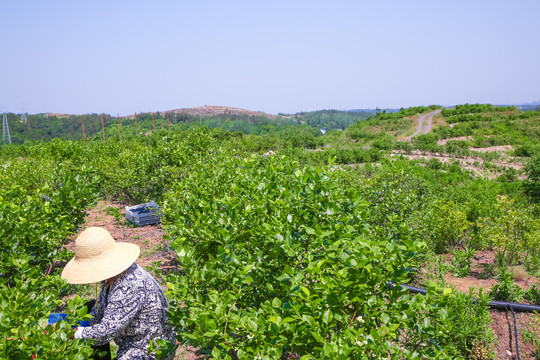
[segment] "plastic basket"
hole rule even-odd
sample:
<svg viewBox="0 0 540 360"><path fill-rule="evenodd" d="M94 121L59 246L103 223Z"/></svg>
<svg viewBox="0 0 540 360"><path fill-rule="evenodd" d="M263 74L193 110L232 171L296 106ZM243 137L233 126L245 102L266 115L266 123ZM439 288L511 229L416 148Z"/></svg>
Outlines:
<svg viewBox="0 0 540 360"><path fill-rule="evenodd" d="M133 206L129 207L125 207L126 219L138 226L160 223L162 214L158 205L153 201L147 203Z"/></svg>

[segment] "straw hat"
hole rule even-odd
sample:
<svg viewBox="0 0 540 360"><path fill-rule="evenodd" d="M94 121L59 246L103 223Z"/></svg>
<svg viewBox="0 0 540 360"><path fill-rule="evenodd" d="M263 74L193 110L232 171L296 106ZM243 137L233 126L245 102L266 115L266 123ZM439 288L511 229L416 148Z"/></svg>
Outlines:
<svg viewBox="0 0 540 360"><path fill-rule="evenodd" d="M68 262L64 268L61 275L68 283L75 284L82 284L99 282L108 279L121 273L132 265L138 257L140 253L140 249L138 245L129 243L116 242L111 235L106 229L98 227L90 227L81 233L75 241L75 257Z"/></svg>

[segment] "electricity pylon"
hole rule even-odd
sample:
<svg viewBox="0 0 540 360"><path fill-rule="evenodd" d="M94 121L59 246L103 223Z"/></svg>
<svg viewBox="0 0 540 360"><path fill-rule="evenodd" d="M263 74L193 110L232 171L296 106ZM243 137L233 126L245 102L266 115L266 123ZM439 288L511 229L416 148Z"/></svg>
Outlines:
<svg viewBox="0 0 540 360"><path fill-rule="evenodd" d="M9 131L9 127L6 113L3 113L3 141L6 142L11 143L10 135Z"/></svg>

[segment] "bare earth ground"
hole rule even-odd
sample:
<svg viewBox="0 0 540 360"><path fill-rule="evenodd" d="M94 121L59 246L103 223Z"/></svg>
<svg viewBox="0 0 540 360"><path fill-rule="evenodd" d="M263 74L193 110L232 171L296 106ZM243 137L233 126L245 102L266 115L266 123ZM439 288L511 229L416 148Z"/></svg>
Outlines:
<svg viewBox="0 0 540 360"><path fill-rule="evenodd" d="M452 141L469 141L473 140L473 137L471 136L463 136L461 137L451 138L439 140L437 141L437 145L442 146L440 145L445 145L447 142Z"/></svg>
<svg viewBox="0 0 540 360"><path fill-rule="evenodd" d="M121 209L122 216L126 215L124 209L125 203L100 201L96 206L87 210L89 214L81 231L92 226L98 226L107 229L117 241L135 243L141 247L141 255L136 262L143 267L151 266L161 260L158 268L161 273L178 270L179 266L174 253L163 239L164 233L160 224L140 227L131 227L123 217L118 225L113 215L108 215L105 208L109 207ZM513 360L517 359L515 348L513 321L511 312L491 310L492 326L497 342L494 348L498 360ZM485 264L493 264L494 255L492 251L478 251L474 260L470 276L463 278L457 278L448 273L445 277L445 281L460 291L468 293L470 287L483 288L487 292L492 285L497 282L493 278L485 280L479 278ZM534 349L532 345L524 342L519 331L527 329L533 330L532 323L532 313L516 313L519 347L521 359L535 359ZM174 359L194 360L203 359L204 355L192 347L180 346ZM539 281L534 277L525 275L515 281L518 285L525 289ZM163 291L168 290L159 273L156 279L161 280ZM451 260L452 255L447 255L447 262ZM66 248L71 249L73 244L68 244Z"/></svg>
<svg viewBox="0 0 540 360"><path fill-rule="evenodd" d="M392 150L391 156L403 156L409 159L422 159L427 161L433 158L437 159L443 163L453 163L454 161L458 161L461 167L469 170L474 177L483 176L492 179L502 174L498 171L486 171L483 166L485 160L479 157L468 156L461 158L457 158L456 156L436 153L423 152L419 150L414 150L408 153L397 150ZM491 162L494 165L501 168L513 168L519 172L524 168L523 164L508 156L502 156L500 160ZM498 151L503 153L508 151L511 146L496 146L488 148L471 148L470 151L485 152ZM522 174L518 174L517 178L522 180L526 176Z"/></svg>

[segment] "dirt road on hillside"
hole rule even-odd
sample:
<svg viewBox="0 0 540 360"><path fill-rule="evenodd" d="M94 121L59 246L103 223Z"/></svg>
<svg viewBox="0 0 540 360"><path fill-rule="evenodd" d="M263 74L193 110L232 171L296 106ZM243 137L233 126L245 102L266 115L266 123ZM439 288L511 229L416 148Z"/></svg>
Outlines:
<svg viewBox="0 0 540 360"><path fill-rule="evenodd" d="M437 110L421 116L420 116L418 120L418 125L417 130L415 133L405 139L410 139L415 136L421 133L426 134L430 131L431 131L433 116L440 113L441 111L442 110ZM424 121L427 121L427 125L425 127L424 125Z"/></svg>

